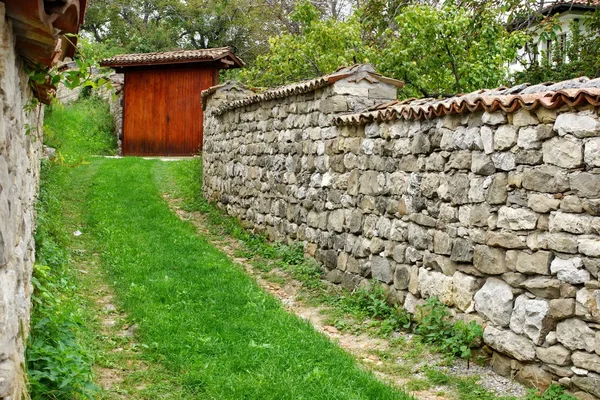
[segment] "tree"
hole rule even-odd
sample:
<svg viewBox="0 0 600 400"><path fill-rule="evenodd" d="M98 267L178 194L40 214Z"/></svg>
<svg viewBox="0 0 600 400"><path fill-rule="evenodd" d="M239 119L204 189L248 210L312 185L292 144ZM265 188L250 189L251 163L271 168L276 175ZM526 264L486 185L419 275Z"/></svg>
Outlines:
<svg viewBox="0 0 600 400"><path fill-rule="evenodd" d="M527 36L520 31L508 32L501 20L502 8L494 7L491 2L481 1L462 2L446 1L438 7L427 5L413 5L405 7L395 20L397 27L395 31L388 31L387 42L380 53L378 68L380 72L406 81L405 94L411 96L437 97L472 91L482 88L496 87L507 78L508 63L516 58L517 50L524 45Z"/></svg>
<svg viewBox="0 0 600 400"><path fill-rule="evenodd" d="M332 17L323 19L322 12L307 0L299 3L291 16L291 21L298 24L299 33L288 33L274 37L269 40L270 47L267 53L258 57L252 67L242 72L240 77L248 84L260 86L274 86L315 77L333 72L339 67L368 61L369 50L361 39L361 26L354 18L347 21L339 21Z"/></svg>

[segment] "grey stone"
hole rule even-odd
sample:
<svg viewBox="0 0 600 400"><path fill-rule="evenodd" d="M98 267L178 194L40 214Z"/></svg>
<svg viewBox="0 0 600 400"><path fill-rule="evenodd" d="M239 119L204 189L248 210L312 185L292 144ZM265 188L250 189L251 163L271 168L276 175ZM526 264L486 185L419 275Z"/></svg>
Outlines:
<svg viewBox="0 0 600 400"><path fill-rule="evenodd" d="M583 204L579 198L579 197L572 195L567 195L562 199L560 207L561 211L569 213L579 213L583 212Z"/></svg>
<svg viewBox="0 0 600 400"><path fill-rule="evenodd" d="M433 248L435 253L445 255L450 255L452 248L452 241L450 237L447 233L440 231L435 231L433 237Z"/></svg>
<svg viewBox="0 0 600 400"><path fill-rule="evenodd" d="M565 366L570 364L571 356L571 352L562 345L557 345L546 348L540 347L536 348L536 354L539 360L545 363L554 365Z"/></svg>
<svg viewBox="0 0 600 400"><path fill-rule="evenodd" d="M549 306L547 301L538 299L530 299L525 295L521 295L515 301L510 320L510 327L512 331L518 334L523 334L530 338L536 345L540 345L544 342L546 334L552 330L555 326L554 321L549 314Z"/></svg>
<svg viewBox="0 0 600 400"><path fill-rule="evenodd" d="M505 171L511 171L516 168L516 164L515 155L510 152L497 152L492 154L492 160L494 165L498 170Z"/></svg>
<svg viewBox="0 0 600 400"><path fill-rule="evenodd" d="M452 277L446 276L445 274L435 271L429 271L420 267L418 275L419 288L422 296L426 298L438 297L441 302L449 306L454 306L453 280Z"/></svg>
<svg viewBox="0 0 600 400"><path fill-rule="evenodd" d="M563 168L575 168L580 166L583 162L583 146L581 141L577 139L564 137L566 138L553 138L543 143L543 159L545 163L556 165Z"/></svg>
<svg viewBox="0 0 600 400"><path fill-rule="evenodd" d="M486 282L480 290L474 295L475 309L493 323L498 326L509 326L513 305L513 294L509 285L500 279L492 278L488 278Z"/></svg>
<svg viewBox="0 0 600 400"><path fill-rule="evenodd" d="M531 254L524 252L519 252L517 256L516 267L516 271L526 274L532 274L545 275L549 274L549 267L553 256L551 252L543 251L538 251Z"/></svg>
<svg viewBox="0 0 600 400"><path fill-rule="evenodd" d="M590 376L573 376L572 383L579 388L597 397L600 397L600 375L594 374Z"/></svg>
<svg viewBox="0 0 600 400"><path fill-rule="evenodd" d="M536 213L526 209L505 207L501 207L498 213L498 221L497 226L501 228L516 230L530 230L535 229L538 217Z"/></svg>
<svg viewBox="0 0 600 400"><path fill-rule="evenodd" d="M488 231L486 234L486 244L490 246L496 247L500 247L508 249L523 249L527 247L526 236L519 236L509 232L500 232Z"/></svg>
<svg viewBox="0 0 600 400"><path fill-rule="evenodd" d="M539 167L525 169L523 173L522 183L523 187L529 190L546 193L559 193L569 190L569 180L564 172L556 167L548 165L543 165Z"/></svg>
<svg viewBox="0 0 600 400"><path fill-rule="evenodd" d="M572 354L572 361L575 366L581 368L596 372L600 372L600 356L597 355L579 351L577 351Z"/></svg>
<svg viewBox="0 0 600 400"><path fill-rule="evenodd" d="M501 125L496 131L494 137L494 148L499 151L511 149L517 142L517 130L514 126L510 125Z"/></svg>
<svg viewBox="0 0 600 400"><path fill-rule="evenodd" d="M491 112L487 112L487 111L483 113L482 118L482 122L485 124L494 126L503 124L507 122L507 117L501 111Z"/></svg>
<svg viewBox="0 0 600 400"><path fill-rule="evenodd" d="M388 260L383 257L373 256L371 259L371 267L373 278L374 278L384 283L389 284L393 282L394 273L392 269Z"/></svg>
<svg viewBox="0 0 600 400"><path fill-rule="evenodd" d="M414 265L401 264L396 267L394 275L394 287L399 290L407 290L410 286L411 282L416 283L418 279L418 267Z"/></svg>
<svg viewBox="0 0 600 400"><path fill-rule="evenodd" d="M595 348L595 334L593 330L586 325L588 324L578 319L572 318L558 323L556 330L557 340L568 349L573 350L585 350L589 352L593 352Z"/></svg>
<svg viewBox="0 0 600 400"><path fill-rule="evenodd" d="M537 125L539 122L538 118L535 115L524 109L520 109L512 115L512 124L518 127L532 125Z"/></svg>
<svg viewBox="0 0 600 400"><path fill-rule="evenodd" d="M589 167L600 167L600 138L596 137L590 139L585 142L584 157L585 164Z"/></svg>
<svg viewBox="0 0 600 400"><path fill-rule="evenodd" d="M481 175L490 175L495 173L496 169L493 162L489 156L483 153L473 152L472 156L471 171L474 173Z"/></svg>
<svg viewBox="0 0 600 400"><path fill-rule="evenodd" d="M459 238L455 239L452 247L451 260L457 262L471 262L473 259L473 245L472 241L468 239Z"/></svg>
<svg viewBox="0 0 600 400"><path fill-rule="evenodd" d="M571 188L575 193L581 197L591 198L593 199L600 198L600 174L596 174L587 172L582 172L580 173L574 173L569 175L569 183Z"/></svg>
<svg viewBox="0 0 600 400"><path fill-rule="evenodd" d="M500 352L520 361L534 361L536 354L535 347L531 341L508 330L501 330L487 324L483 334L484 342L496 351Z"/></svg>
<svg viewBox="0 0 600 400"><path fill-rule="evenodd" d="M579 138L597 136L600 129L600 123L597 118L594 118L590 116L573 113L563 113L558 116L554 125L554 129L562 136L567 134L571 134Z"/></svg>
<svg viewBox="0 0 600 400"><path fill-rule="evenodd" d="M519 130L517 143L519 147L526 149L539 149L542 145L540 140L538 137L538 126L532 126L530 127L524 127Z"/></svg>
<svg viewBox="0 0 600 400"><path fill-rule="evenodd" d="M506 264L506 255L504 251L500 249L486 246L484 245L475 246L473 261L475 268L485 274L496 275L502 274L509 271L509 269Z"/></svg>
<svg viewBox="0 0 600 400"><path fill-rule="evenodd" d="M472 308L473 304L473 298L475 294L481 287L483 281L482 280L463 273L458 271L453 275L454 295L454 305L460 310L466 312Z"/></svg>
<svg viewBox="0 0 600 400"><path fill-rule="evenodd" d="M578 248L579 252L585 255L595 257L600 257L600 239L596 238L578 238Z"/></svg>
<svg viewBox="0 0 600 400"><path fill-rule="evenodd" d="M515 380L527 386L531 386L537 388L541 390L545 390L552 384L553 380L553 376L542 368L536 365L529 364L523 366L517 373L515 376Z"/></svg>
<svg viewBox="0 0 600 400"><path fill-rule="evenodd" d="M561 204L561 200L557 199L550 195L544 194L539 194L533 193L528 196L528 205L533 211L541 213L547 213L554 210L557 210Z"/></svg>
<svg viewBox="0 0 600 400"><path fill-rule="evenodd" d="M596 322L600 322L600 290L595 290L586 288L582 288L577 292L576 297L575 313L579 316L589 321Z"/></svg>
<svg viewBox="0 0 600 400"><path fill-rule="evenodd" d="M560 211L552 213L550 221L550 232L559 232L563 231L578 234L589 233L591 229L592 220L590 216L586 215L564 213Z"/></svg>
<svg viewBox="0 0 600 400"><path fill-rule="evenodd" d="M557 275L557 277L560 281L572 284L583 284L591 279L590 273L584 267L582 259L578 257L568 259L564 259L557 257L552 262L550 266L551 273Z"/></svg>
<svg viewBox="0 0 600 400"><path fill-rule="evenodd" d="M483 147L485 154L492 154L494 151L493 134L494 136L492 129L486 126L482 126L480 131L481 139Z"/></svg>
<svg viewBox="0 0 600 400"><path fill-rule="evenodd" d="M556 279L552 279L547 277L534 277L523 282L521 286L529 291L535 295L544 298L551 299L555 299L561 297L560 289L561 289L560 281Z"/></svg>
<svg viewBox="0 0 600 400"><path fill-rule="evenodd" d="M503 204L506 202L507 194L507 179L505 174L494 174L494 176L488 190L487 199L488 203L493 204Z"/></svg>

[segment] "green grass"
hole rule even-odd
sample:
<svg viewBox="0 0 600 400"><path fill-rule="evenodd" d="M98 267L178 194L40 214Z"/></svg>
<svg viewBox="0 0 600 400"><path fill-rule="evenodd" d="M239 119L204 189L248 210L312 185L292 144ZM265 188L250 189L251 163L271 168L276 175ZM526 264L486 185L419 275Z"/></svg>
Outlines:
<svg viewBox="0 0 600 400"><path fill-rule="evenodd" d="M116 146L116 138L114 134L114 121L109 109L109 105L104 101L96 97L89 97L68 105L54 104L46 109L44 124L44 144L57 149L59 161L69 164L81 161L91 155L114 155Z"/></svg>
<svg viewBox="0 0 600 400"><path fill-rule="evenodd" d="M154 175L168 164L137 159L107 160L93 161L99 166L87 195L88 222L102 244L102 261L130 318L139 324L139 341L149 347L143 352L150 361L162 364L175 375L188 398L257 399L407 399L407 395L378 381L371 375L359 369L351 357L314 330L309 324L285 312L275 299L261 290L249 277L209 243L196 235L194 227L175 216L163 200Z"/></svg>

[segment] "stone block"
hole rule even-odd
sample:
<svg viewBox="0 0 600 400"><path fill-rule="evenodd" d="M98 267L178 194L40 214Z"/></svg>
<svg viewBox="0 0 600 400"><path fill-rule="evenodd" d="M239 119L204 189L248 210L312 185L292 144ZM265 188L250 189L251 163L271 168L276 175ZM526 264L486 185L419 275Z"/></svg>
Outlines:
<svg viewBox="0 0 600 400"><path fill-rule="evenodd" d="M507 207L505 206L500 208L498 215L498 220L497 227L518 231L521 230L530 230L535 229L537 223L538 217L536 213L526 209Z"/></svg>
<svg viewBox="0 0 600 400"><path fill-rule="evenodd" d="M569 184L571 188L578 196L587 198L591 199L595 199L600 198L600 174L588 172L583 172L579 173L573 173L569 175Z"/></svg>
<svg viewBox="0 0 600 400"><path fill-rule="evenodd" d="M565 299L555 299L550 301L549 306L549 312L551 317L556 320L561 320L573 317L575 314L575 300L571 298Z"/></svg>
<svg viewBox="0 0 600 400"><path fill-rule="evenodd" d="M549 165L541 165L543 166L532 168L526 168L523 173L522 182L523 187L529 190L545 193L560 193L569 190L570 184L570 176L569 179L564 171L557 167Z"/></svg>
<svg viewBox="0 0 600 400"><path fill-rule="evenodd" d="M434 271L429 271L424 268L420 268L418 275L419 288L421 295L425 298L437 297L443 303L448 306L454 306L454 301L453 278L446 275L440 272Z"/></svg>
<svg viewBox="0 0 600 400"><path fill-rule="evenodd" d="M494 126L503 124L507 122L507 118L505 114L501 111L491 112L487 112L487 111L483 113L482 118L482 122L485 124Z"/></svg>
<svg viewBox="0 0 600 400"><path fill-rule="evenodd" d="M451 255L451 260L457 262L472 262L473 258L473 244L471 240L462 238L456 238L453 243Z"/></svg>
<svg viewBox="0 0 600 400"><path fill-rule="evenodd" d="M411 282L414 284L418 284L418 267L414 265L399 264L396 268L394 274L394 287L398 290L407 290L411 286Z"/></svg>
<svg viewBox="0 0 600 400"><path fill-rule="evenodd" d="M552 195L532 193L528 195L528 206L534 211L540 213L547 213L551 211L557 210L561 204L561 200L555 199Z"/></svg>
<svg viewBox="0 0 600 400"><path fill-rule="evenodd" d="M524 109L520 109L512 115L512 125L519 127L539 124L539 121L535 114L533 114L529 111Z"/></svg>
<svg viewBox="0 0 600 400"><path fill-rule="evenodd" d="M553 138L543 143L543 161L546 163L558 166L564 168L576 168L582 165L583 161L583 145L580 139L564 137L565 138Z"/></svg>
<svg viewBox="0 0 600 400"><path fill-rule="evenodd" d="M523 294L516 299L510 320L510 327L512 331L518 334L523 334L531 339L537 345L543 344L546 336L556 325L549 312L549 304L547 300L533 299L529 299L527 295Z"/></svg>
<svg viewBox="0 0 600 400"><path fill-rule="evenodd" d="M486 243L488 246L505 248L506 249L523 249L527 247L527 236L521 236L508 232L504 232L488 231L486 234Z"/></svg>
<svg viewBox="0 0 600 400"><path fill-rule="evenodd" d="M519 361L532 361L535 359L536 353L535 347L531 341L524 337L516 334L508 330L501 330L491 325L487 325L484 331L483 338L485 343L493 349L499 352L507 355Z"/></svg>
<svg viewBox="0 0 600 400"><path fill-rule="evenodd" d="M475 294L482 286L483 280L463 273L458 271L453 275L454 295L454 303L457 308L463 312L467 312L473 308L473 298Z"/></svg>
<svg viewBox="0 0 600 400"><path fill-rule="evenodd" d="M391 284L394 278L394 272L392 268L388 259L383 257L373 256L370 261L371 269L372 274L373 278L387 284Z"/></svg>
<svg viewBox="0 0 600 400"><path fill-rule="evenodd" d="M540 347L536 348L536 355L539 360L545 363L550 364L556 365L563 366L569 365L571 360L571 352L562 345L556 345L546 348Z"/></svg>
<svg viewBox="0 0 600 400"><path fill-rule="evenodd" d="M492 161L496 169L503 171L511 171L516 169L516 164L515 155L510 152L496 152L492 154Z"/></svg>
<svg viewBox="0 0 600 400"><path fill-rule="evenodd" d="M558 279L562 282L573 284L583 284L591 279L590 273L584 267L582 259L578 257L574 257L569 259L565 259L557 257L552 262L550 266L550 270L552 274L556 274Z"/></svg>
<svg viewBox="0 0 600 400"><path fill-rule="evenodd" d="M475 310L484 316L488 320L498 326L509 326L510 319L513 307L513 294L510 286L505 282L496 278L488 278L486 282L480 290L474 295Z"/></svg>
<svg viewBox="0 0 600 400"><path fill-rule="evenodd" d="M591 354L586 352L577 351L572 354L572 361L575 366L581 368L599 373L600 371L600 356L595 354Z"/></svg>
<svg viewBox="0 0 600 400"><path fill-rule="evenodd" d="M561 297L561 284L559 280L546 277L538 277L540 276L528 279L521 284L522 288L526 289L535 295L543 298L550 299L556 299Z"/></svg>
<svg viewBox="0 0 600 400"><path fill-rule="evenodd" d="M480 175L484 175L486 176L494 174L496 171L494 164L489 156L484 153L474 152L472 154L471 171L476 174Z"/></svg>
<svg viewBox="0 0 600 400"><path fill-rule="evenodd" d="M600 290L584 288L578 290L576 295L575 312L577 316L592 322L600 323Z"/></svg>
<svg viewBox="0 0 600 400"><path fill-rule="evenodd" d="M516 271L526 274L548 275L550 263L553 257L552 253L547 251L538 251L533 253L519 252L517 256L516 265Z"/></svg>
<svg viewBox="0 0 600 400"><path fill-rule="evenodd" d="M572 318L558 323L556 330L557 339L562 345L571 350L585 350L591 353L595 351L595 333L583 320Z"/></svg>
<svg viewBox="0 0 600 400"><path fill-rule="evenodd" d="M597 397L600 397L600 375L596 374L589 374L586 376L572 376L572 383L577 387Z"/></svg>
<svg viewBox="0 0 600 400"><path fill-rule="evenodd" d="M591 232L592 221L592 217L587 215L564 213L560 211L552 213L549 226L550 232L567 232L577 234L583 234Z"/></svg>
<svg viewBox="0 0 600 400"><path fill-rule="evenodd" d="M595 238L578 238L578 251L582 254L593 257L600 257L600 239L593 237Z"/></svg>
<svg viewBox="0 0 600 400"><path fill-rule="evenodd" d="M585 141L584 156L584 160L587 167L600 167L600 138L596 137ZM597 134L600 135L600 133Z"/></svg>
<svg viewBox="0 0 600 400"><path fill-rule="evenodd" d="M515 380L527 386L531 386L540 389L541 391L545 391L552 384L553 380L553 375L543 369L539 366L535 365L526 365L521 369L519 370L515 376Z"/></svg>
<svg viewBox="0 0 600 400"><path fill-rule="evenodd" d="M554 125L554 130L556 130L560 136L571 134L577 138L581 138L597 136L600 129L600 121L592 116L575 113L565 113L558 115Z"/></svg>
<svg viewBox="0 0 600 400"><path fill-rule="evenodd" d="M497 275L505 273L509 271L506 261L506 253L502 249L490 247L483 245L476 245L474 251L473 264L476 269L484 274Z"/></svg>
<svg viewBox="0 0 600 400"><path fill-rule="evenodd" d="M511 149L517 142L517 128L511 125L501 125L496 131L494 135L494 148L499 151Z"/></svg>

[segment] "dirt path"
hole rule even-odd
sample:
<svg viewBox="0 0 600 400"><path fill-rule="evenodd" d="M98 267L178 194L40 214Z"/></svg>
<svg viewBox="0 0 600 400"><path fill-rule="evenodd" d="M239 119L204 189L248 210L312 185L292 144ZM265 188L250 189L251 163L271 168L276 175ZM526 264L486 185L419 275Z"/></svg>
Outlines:
<svg viewBox="0 0 600 400"><path fill-rule="evenodd" d="M461 398L453 387L446 385L437 385L426 384L424 370L435 368L441 372L458 377L475 379L486 389L500 396L523 396L526 390L523 386L496 374L488 368L472 364L467 368L466 362L455 360L451 366L440 354L430 352L423 348L417 349L413 346L412 335L399 333L391 340L372 337L366 334L358 334L343 332L328 323L327 308L323 306L313 306L301 300L302 283L295 280L283 270L275 269L266 274L254 267L248 259L236 256L243 247L236 239L223 236L216 237L208 227L203 214L198 212L189 212L180 208L180 200L171 198L166 193L164 197L173 211L183 220L191 222L204 237L252 276L261 287L280 300L286 310L309 322L320 332L328 337L354 356L366 368L372 371L383 380L406 390L420 400L441 400Z"/></svg>

